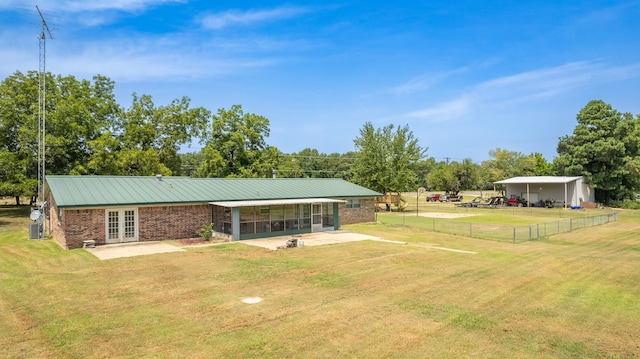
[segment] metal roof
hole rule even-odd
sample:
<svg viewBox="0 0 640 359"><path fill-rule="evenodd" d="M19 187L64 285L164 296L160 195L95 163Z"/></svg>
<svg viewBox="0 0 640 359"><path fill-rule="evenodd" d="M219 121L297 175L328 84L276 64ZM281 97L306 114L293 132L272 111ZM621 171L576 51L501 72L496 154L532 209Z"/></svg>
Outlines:
<svg viewBox="0 0 640 359"><path fill-rule="evenodd" d="M580 176L575 177L561 176L523 176L521 177L515 177L508 179L494 182L494 184L561 184L568 183L584 178Z"/></svg>
<svg viewBox="0 0 640 359"><path fill-rule="evenodd" d="M293 204L325 203L342 203L346 201L342 200L323 198L304 198L302 199L291 199L269 200L260 200L238 201L230 201L210 202L210 204L226 207L233 207L256 206L268 206L272 205Z"/></svg>
<svg viewBox="0 0 640 359"><path fill-rule="evenodd" d="M46 182L58 208L139 205L184 204L229 201L253 201L314 198L359 198L380 196L381 194L355 184L339 179L313 178L211 178L165 177L158 178L153 176L144 177L114 176L59 176L51 175L46 177Z"/></svg>

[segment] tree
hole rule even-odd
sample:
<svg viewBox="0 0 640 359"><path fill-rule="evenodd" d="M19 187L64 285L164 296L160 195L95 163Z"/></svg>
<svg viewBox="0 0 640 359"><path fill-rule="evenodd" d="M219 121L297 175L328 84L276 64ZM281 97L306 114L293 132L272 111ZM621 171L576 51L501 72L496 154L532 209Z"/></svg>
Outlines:
<svg viewBox="0 0 640 359"><path fill-rule="evenodd" d="M121 110L117 118L103 134L91 142L92 153L87 172L92 174L129 175L152 175L156 174L173 175L182 175L181 157L177 154L181 146L188 143L194 138L201 138L211 113L202 107L190 108L190 99L186 97L172 101L168 106L156 106L149 95L138 96L134 93L131 107L126 110Z"/></svg>
<svg viewBox="0 0 640 359"><path fill-rule="evenodd" d="M420 147L417 140L407 126L399 126L389 125L376 130L371 123L367 122L360 131L360 136L354 140L357 156L353 169L353 182L381 193L415 190L418 180L416 169L416 165L424 156L427 150Z"/></svg>
<svg viewBox="0 0 640 359"><path fill-rule="evenodd" d="M206 135L206 147L202 150L205 158L196 172L198 177L271 177L273 155L278 154L273 150L265 152L268 148L265 139L270 134L269 121L266 117L248 113L244 113L240 105L233 105L230 110L219 109L217 115L213 116L211 132ZM265 166L265 162L270 164Z"/></svg>
<svg viewBox="0 0 640 359"><path fill-rule="evenodd" d="M554 167L559 174L574 176L585 176L594 187L596 200L608 203L613 200L620 200L632 197L634 191L640 188L640 124L640 118L634 119L632 115L628 113L623 114L613 109L611 105L601 100L591 100L577 115L577 124L572 134L560 138L557 149L559 155L554 161Z"/></svg>
<svg viewBox="0 0 640 359"><path fill-rule="evenodd" d="M536 153L531 154L535 162L534 171L535 176L553 176L555 172L553 168L553 164L548 162L547 161L542 154L536 152Z"/></svg>
<svg viewBox="0 0 640 359"><path fill-rule="evenodd" d="M493 159L486 160L481 165L488 177L489 185L496 181L518 176L530 176L535 174L536 161L534 157L530 156L526 156L519 152L506 150L505 149L498 148L490 151L489 154Z"/></svg>
<svg viewBox="0 0 640 359"><path fill-rule="evenodd" d="M426 177L429 189L443 190L447 192L457 193L461 190L466 189L482 189L482 183L478 165L473 163L471 159L465 159L460 163L455 161L449 164L442 162L438 163L436 166Z"/></svg>
<svg viewBox="0 0 640 359"><path fill-rule="evenodd" d="M202 152L189 152L185 153L181 153L179 154L181 166L181 174L185 176L189 176L189 177L193 176L200 165L204 159Z"/></svg>
<svg viewBox="0 0 640 359"><path fill-rule="evenodd" d="M476 164L470 159L464 159L461 163L456 165L457 174L460 184L460 189L473 190L483 189L483 185L482 180L480 173L480 166Z"/></svg>
<svg viewBox="0 0 640 359"><path fill-rule="evenodd" d="M435 190L442 190L447 192L452 192L457 193L461 189L461 185L459 179L456 175L454 168L455 167L455 162L449 165L443 162L441 162L427 175L426 179L428 184L428 188Z"/></svg>
<svg viewBox="0 0 640 359"><path fill-rule="evenodd" d="M72 76L56 76L49 73L44 76L46 83L46 109L45 166L47 174L86 174L86 164L92 154L90 143L100 136L119 111L113 95L113 84L107 77L95 76L93 82L86 80L79 81ZM32 71L26 74L17 72L0 82L0 151L6 162L9 157L11 168L3 166L6 171L0 180L4 195L20 196L33 195L37 191L38 145L38 87L39 73Z"/></svg>

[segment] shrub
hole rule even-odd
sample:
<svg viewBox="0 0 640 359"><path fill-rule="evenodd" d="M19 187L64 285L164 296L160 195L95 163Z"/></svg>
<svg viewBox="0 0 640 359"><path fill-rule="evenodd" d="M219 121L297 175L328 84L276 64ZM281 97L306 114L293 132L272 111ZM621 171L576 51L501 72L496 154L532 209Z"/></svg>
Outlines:
<svg viewBox="0 0 640 359"><path fill-rule="evenodd" d="M207 241L208 241L212 238L214 230L213 229L214 223L210 223L210 224L204 226L200 229L199 233L202 238Z"/></svg>
<svg viewBox="0 0 640 359"><path fill-rule="evenodd" d="M612 206L615 207L626 209L640 209L640 203L639 201L631 200L626 200L622 201L618 201L613 203Z"/></svg>

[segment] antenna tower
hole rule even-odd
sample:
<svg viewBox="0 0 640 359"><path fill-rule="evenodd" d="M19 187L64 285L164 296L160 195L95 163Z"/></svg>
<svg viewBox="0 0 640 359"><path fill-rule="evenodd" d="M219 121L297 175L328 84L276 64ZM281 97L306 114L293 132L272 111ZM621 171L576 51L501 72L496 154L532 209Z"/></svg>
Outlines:
<svg viewBox="0 0 640 359"><path fill-rule="evenodd" d="M45 176L45 159L46 117L46 43L47 35L51 40L53 37L45 19L37 4L36 7L42 21L41 32L38 37L39 41L39 66L38 89L38 144L37 148L38 154L38 161L37 179L38 185L37 189L38 193L37 204L38 208L32 212L32 219L36 221L38 225L38 238L43 238L45 229L45 194L44 190Z"/></svg>

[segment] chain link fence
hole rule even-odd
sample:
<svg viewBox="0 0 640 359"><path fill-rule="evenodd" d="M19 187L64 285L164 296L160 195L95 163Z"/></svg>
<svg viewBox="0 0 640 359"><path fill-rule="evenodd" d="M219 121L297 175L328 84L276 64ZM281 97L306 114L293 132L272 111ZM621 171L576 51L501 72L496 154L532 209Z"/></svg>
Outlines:
<svg viewBox="0 0 640 359"><path fill-rule="evenodd" d="M618 221L618 212L574 218L566 218L555 221L522 226L510 226L510 225L467 222L456 220L422 217L423 216L398 215L378 216L378 221L384 224L409 226L427 231L503 241L509 241L516 243L534 240L587 227L591 227Z"/></svg>

